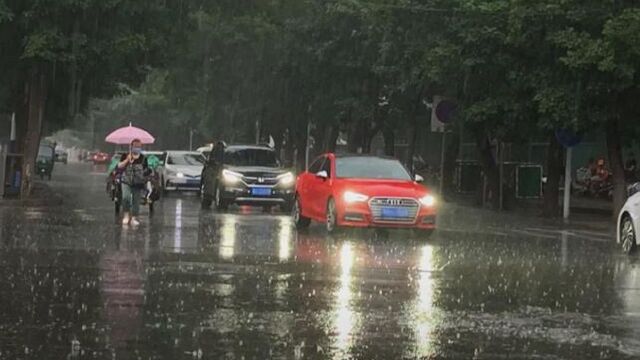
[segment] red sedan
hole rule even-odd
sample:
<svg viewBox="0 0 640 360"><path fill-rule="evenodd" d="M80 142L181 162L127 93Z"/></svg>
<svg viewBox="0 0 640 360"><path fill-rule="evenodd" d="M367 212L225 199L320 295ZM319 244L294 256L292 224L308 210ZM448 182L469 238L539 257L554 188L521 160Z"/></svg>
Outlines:
<svg viewBox="0 0 640 360"><path fill-rule="evenodd" d="M104 164L108 163L110 159L110 155L106 153L102 152L97 152L92 155L92 160L94 164L95 165Z"/></svg>
<svg viewBox="0 0 640 360"><path fill-rule="evenodd" d="M338 155L330 153L321 156L314 161L307 171L299 175L296 186L296 200L293 212L294 220L299 228L307 227L311 220L325 223L327 231L331 233L342 227L369 227L421 229L428 233L434 230L436 225L436 198L420 182L420 177L414 180L402 164L396 159L364 155Z"/></svg>

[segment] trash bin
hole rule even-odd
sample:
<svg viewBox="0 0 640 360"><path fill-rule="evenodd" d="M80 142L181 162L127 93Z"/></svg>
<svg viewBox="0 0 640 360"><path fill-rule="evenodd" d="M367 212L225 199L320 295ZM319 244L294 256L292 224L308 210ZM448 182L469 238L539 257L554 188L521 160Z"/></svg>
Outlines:
<svg viewBox="0 0 640 360"><path fill-rule="evenodd" d="M542 180L543 170L541 165L519 165L516 169L516 196L519 198L540 198L542 193Z"/></svg>
<svg viewBox="0 0 640 360"><path fill-rule="evenodd" d="M23 154L14 154L5 152L4 159L5 164L4 167L4 175L1 179L3 184L3 196L20 196L22 175Z"/></svg>

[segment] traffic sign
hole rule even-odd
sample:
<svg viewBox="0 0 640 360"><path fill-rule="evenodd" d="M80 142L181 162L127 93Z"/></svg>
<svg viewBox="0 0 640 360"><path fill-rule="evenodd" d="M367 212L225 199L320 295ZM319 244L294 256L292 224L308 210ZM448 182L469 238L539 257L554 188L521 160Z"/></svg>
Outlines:
<svg viewBox="0 0 640 360"><path fill-rule="evenodd" d="M454 117L457 106L452 100L439 96L433 96L433 102L431 116L431 132L445 132L445 124L448 124L452 122Z"/></svg>
<svg viewBox="0 0 640 360"><path fill-rule="evenodd" d="M579 144L582 140L582 134L579 134L570 129L559 129L555 131L556 138L560 144L567 148L573 147Z"/></svg>

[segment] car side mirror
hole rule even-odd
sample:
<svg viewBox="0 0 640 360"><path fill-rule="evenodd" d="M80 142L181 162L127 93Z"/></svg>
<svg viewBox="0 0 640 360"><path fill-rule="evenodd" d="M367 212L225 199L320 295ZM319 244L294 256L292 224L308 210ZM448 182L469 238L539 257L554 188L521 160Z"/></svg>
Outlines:
<svg viewBox="0 0 640 360"><path fill-rule="evenodd" d="M640 192L640 181L629 186L627 190L628 193L628 197L630 197Z"/></svg>
<svg viewBox="0 0 640 360"><path fill-rule="evenodd" d="M323 170L322 170L316 173L316 175L317 177L322 179L324 180L328 179L328 175L327 171Z"/></svg>
<svg viewBox="0 0 640 360"><path fill-rule="evenodd" d="M415 180L417 183L421 183L425 180L423 176L416 174L415 176Z"/></svg>

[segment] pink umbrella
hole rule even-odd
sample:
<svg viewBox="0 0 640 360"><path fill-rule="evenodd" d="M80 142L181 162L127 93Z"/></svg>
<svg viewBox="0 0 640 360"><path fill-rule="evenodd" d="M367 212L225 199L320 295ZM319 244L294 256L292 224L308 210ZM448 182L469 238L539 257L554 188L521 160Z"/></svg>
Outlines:
<svg viewBox="0 0 640 360"><path fill-rule="evenodd" d="M119 145L129 145L134 139L138 139L144 144L154 144L155 138L145 130L132 126L130 122L129 126L120 128L114 131L108 135L105 139L106 142Z"/></svg>

